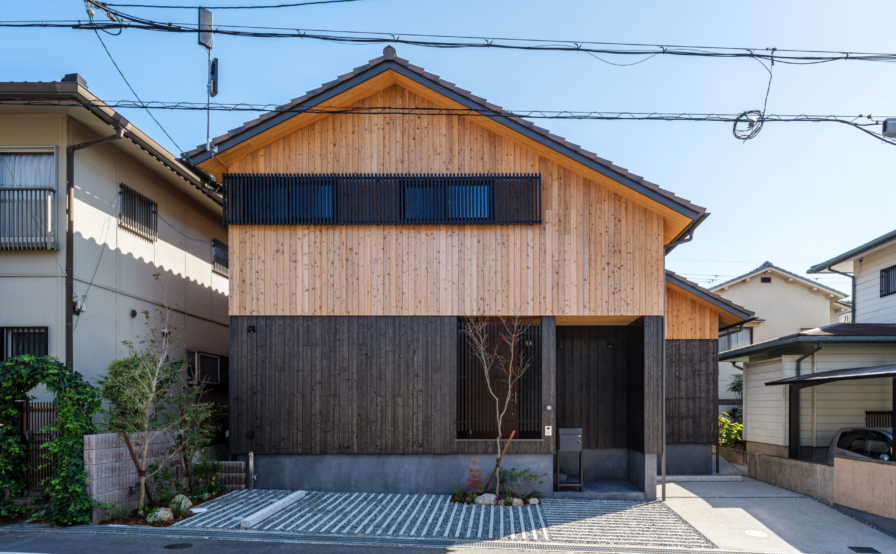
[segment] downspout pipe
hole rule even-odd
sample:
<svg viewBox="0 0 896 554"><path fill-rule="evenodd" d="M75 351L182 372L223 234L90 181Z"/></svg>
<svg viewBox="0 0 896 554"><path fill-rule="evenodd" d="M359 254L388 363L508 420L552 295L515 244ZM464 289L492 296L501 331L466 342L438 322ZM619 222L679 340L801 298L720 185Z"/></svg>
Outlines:
<svg viewBox="0 0 896 554"><path fill-rule="evenodd" d="M662 369L661 373L662 383L662 418L661 422L662 434L661 467L661 491L662 501L666 501L666 452L667 448L666 441L666 295L665 286L666 264L666 255L670 252L677 246L687 243L693 240L694 232L697 226L710 215L708 213L704 213L690 225L670 243L664 246L663 265L663 278L664 282L663 301L662 363Z"/></svg>
<svg viewBox="0 0 896 554"><path fill-rule="evenodd" d="M77 144L68 146L66 154L66 267L64 308L66 325L65 348L65 365L69 368L73 368L73 307L72 303L74 299L73 284L74 233L73 229L74 217L74 155L76 151L123 138L126 130L120 126L114 135L107 136Z"/></svg>
<svg viewBox="0 0 896 554"><path fill-rule="evenodd" d="M799 408L801 386L794 384L790 384L788 393L790 405L789 414L790 423L789 436L789 458L799 460L800 458L799 429L800 412ZM815 343L815 349L796 360L796 373L798 377L801 375L801 362L821 350L823 346L819 343Z"/></svg>
<svg viewBox="0 0 896 554"><path fill-rule="evenodd" d="M855 274L846 273L833 269L833 265L827 267L827 270L831 272L851 279L851 299L852 303L851 316L851 323L856 323L857 319L856 317L857 313L856 290L856 283Z"/></svg>

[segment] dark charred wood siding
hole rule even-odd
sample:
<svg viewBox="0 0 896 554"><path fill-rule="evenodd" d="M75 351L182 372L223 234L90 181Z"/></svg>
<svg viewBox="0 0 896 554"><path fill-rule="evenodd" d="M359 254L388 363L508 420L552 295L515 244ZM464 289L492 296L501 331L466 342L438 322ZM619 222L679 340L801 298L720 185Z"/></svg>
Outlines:
<svg viewBox="0 0 896 554"><path fill-rule="evenodd" d="M557 328L557 428L569 427L582 428L583 448L626 448L626 394L628 353L627 344L632 329L626 327L604 326L562 326Z"/></svg>
<svg viewBox="0 0 896 554"><path fill-rule="evenodd" d="M230 318L230 390L231 452L235 454L371 454L494 454L494 441L456 441L457 325L456 317L236 316ZM554 353L555 336L553 318L543 318L544 347L542 372L544 405L549 404L555 378ZM552 454L553 440L514 441L509 452L523 454ZM552 425L549 412L545 412L543 425Z"/></svg>
<svg viewBox="0 0 896 554"><path fill-rule="evenodd" d="M718 399L718 363L717 359L718 341L713 339L696 339L692 340L666 340L666 360L667 444L709 444L716 442Z"/></svg>

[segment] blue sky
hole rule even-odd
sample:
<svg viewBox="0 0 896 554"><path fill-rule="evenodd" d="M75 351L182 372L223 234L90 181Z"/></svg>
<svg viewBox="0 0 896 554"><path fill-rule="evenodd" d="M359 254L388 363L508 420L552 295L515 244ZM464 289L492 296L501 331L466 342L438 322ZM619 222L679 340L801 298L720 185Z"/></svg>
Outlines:
<svg viewBox="0 0 896 554"><path fill-rule="evenodd" d="M769 124L750 142L737 141L725 123L541 121L540 125L710 210L693 243L677 248L668 258L667 267L708 286L745 272L767 260L802 275L808 267L896 228L895 149L849 127L832 124ZM896 44L879 23L896 20L896 2L754 1L748 4L709 1L671 2L366 0L359 2L275 10L216 10L214 22L324 29L749 47L768 47L885 52L896 51ZM582 53L441 49L398 45L398 55L505 108L520 109L737 113L762 107L768 73L755 60L657 57L632 67L611 66ZM221 62L220 102L283 103L381 54L383 45L346 45L291 39L257 39L217 36L213 53ZM836 62L811 66L776 65L768 103L768 113L895 115L896 64ZM0 81L54 81L73 71L84 76L91 91L107 101L133 98L91 31L0 28ZM142 99L205 101L206 55L193 36L131 30L103 40ZM80 0L5 1L3 20L87 19ZM205 113L158 111L155 115L182 148L188 150L205 141ZM120 9L162 21L195 22L195 10ZM126 117L174 152L178 151L143 111L124 110ZM221 134L255 115L212 113L212 136ZM848 292L847 279L824 276L824 283ZM214 0L219 5L266 3L259 0ZM146 0L150 3L192 3L182 0Z"/></svg>

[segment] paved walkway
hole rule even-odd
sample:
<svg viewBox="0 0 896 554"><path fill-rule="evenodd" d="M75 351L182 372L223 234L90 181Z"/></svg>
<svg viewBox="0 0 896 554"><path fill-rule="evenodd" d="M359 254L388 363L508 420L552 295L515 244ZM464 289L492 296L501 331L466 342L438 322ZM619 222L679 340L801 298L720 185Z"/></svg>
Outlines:
<svg viewBox="0 0 896 554"><path fill-rule="evenodd" d="M430 539L479 540L678 547L685 548L714 548L709 541L660 502L563 500L545 499L543 504L532 507L474 506L450 503L448 496L420 495L309 492L305 498L254 527L253 532L267 532ZM175 524L176 528L238 530L242 518L288 495L291 491L254 490L234 492L202 505L210 511Z"/></svg>
<svg viewBox="0 0 896 554"><path fill-rule="evenodd" d="M667 505L698 531L722 549L768 552L824 554L854 554L850 547L870 547L881 553L896 553L896 539L848 516L812 498L745 477L742 482L677 482L667 484Z"/></svg>

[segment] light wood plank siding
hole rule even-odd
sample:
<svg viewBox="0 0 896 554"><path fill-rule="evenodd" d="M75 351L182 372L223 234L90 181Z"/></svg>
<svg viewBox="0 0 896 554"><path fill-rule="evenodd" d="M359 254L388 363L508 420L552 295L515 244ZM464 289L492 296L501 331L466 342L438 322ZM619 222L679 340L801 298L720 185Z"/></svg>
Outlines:
<svg viewBox="0 0 896 554"><path fill-rule="evenodd" d="M231 317L230 446L233 454L359 454L458 454L495 455L494 440L457 441L457 317ZM542 319L545 361L541 372L544 405L553 403L555 325L550 318ZM552 454L554 439L540 440L514 440L509 452L520 454ZM553 425L552 412L543 412L543 425Z"/></svg>
<svg viewBox="0 0 896 554"><path fill-rule="evenodd" d="M719 310L707 302L673 285L666 285L666 339L717 339L719 330Z"/></svg>
<svg viewBox="0 0 896 554"><path fill-rule="evenodd" d="M508 315L520 308L525 315L583 316L661 315L663 299L662 249L663 217L476 124L473 118L357 115L326 117L232 163L227 171L247 173L444 173L541 173L543 184L543 226L281 226L230 226L230 315ZM436 106L428 101L394 85L360 102L372 106L395 105Z"/></svg>

